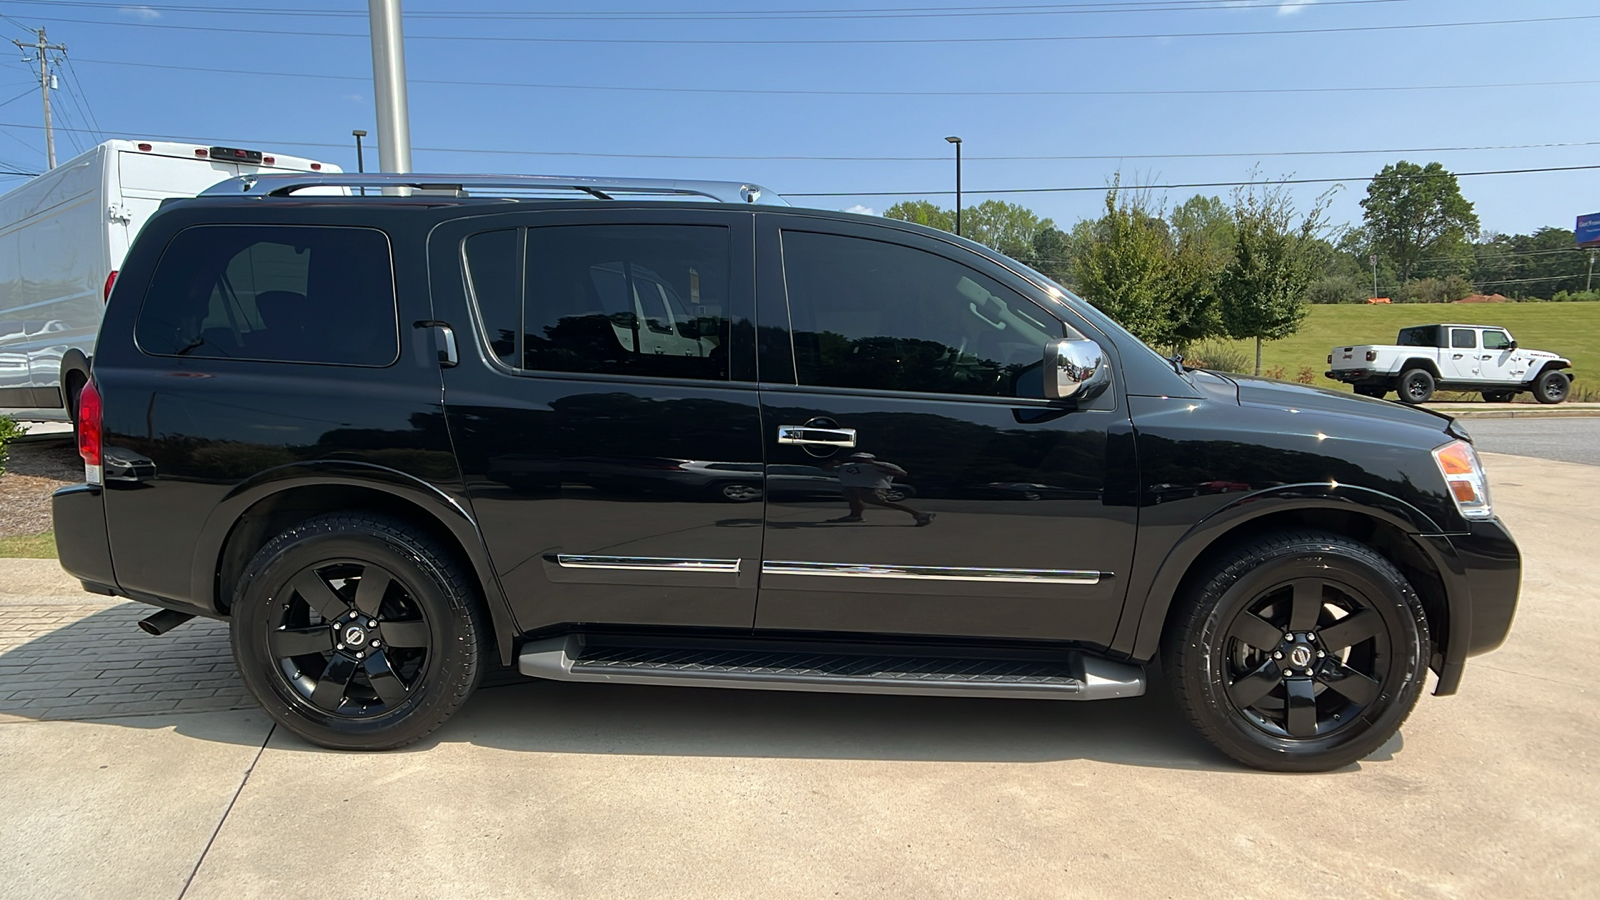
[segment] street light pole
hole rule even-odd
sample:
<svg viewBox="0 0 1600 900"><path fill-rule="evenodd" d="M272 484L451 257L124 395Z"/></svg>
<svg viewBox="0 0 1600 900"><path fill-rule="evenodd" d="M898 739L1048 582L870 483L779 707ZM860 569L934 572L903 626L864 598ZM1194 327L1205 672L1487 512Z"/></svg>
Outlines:
<svg viewBox="0 0 1600 900"><path fill-rule="evenodd" d="M956 188L955 211L955 235L960 236L962 231L961 162L961 149L962 139L958 136L947 136L946 141L954 145L955 151L955 180Z"/></svg>
<svg viewBox="0 0 1600 900"><path fill-rule="evenodd" d="M368 0L373 63L374 89L381 172L389 173L408 173L412 170L409 121L400 0Z"/></svg>
<svg viewBox="0 0 1600 900"><path fill-rule="evenodd" d="M351 131L354 137L357 154L358 169L358 173L364 173L364 155L362 143L362 139L367 136L368 132L361 129L355 129ZM365 186L360 187L360 194L365 197Z"/></svg>

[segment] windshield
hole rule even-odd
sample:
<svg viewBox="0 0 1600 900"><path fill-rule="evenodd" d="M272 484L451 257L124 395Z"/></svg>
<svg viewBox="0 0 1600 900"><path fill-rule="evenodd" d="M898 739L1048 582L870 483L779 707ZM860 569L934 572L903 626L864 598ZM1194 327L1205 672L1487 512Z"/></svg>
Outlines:
<svg viewBox="0 0 1600 900"><path fill-rule="evenodd" d="M1090 321L1093 325L1113 338L1119 350L1126 352L1144 351L1171 368L1172 362L1137 338L1088 301L1080 297L1053 280L1027 265L1013 260L1014 264L1049 293L1051 297Z"/></svg>

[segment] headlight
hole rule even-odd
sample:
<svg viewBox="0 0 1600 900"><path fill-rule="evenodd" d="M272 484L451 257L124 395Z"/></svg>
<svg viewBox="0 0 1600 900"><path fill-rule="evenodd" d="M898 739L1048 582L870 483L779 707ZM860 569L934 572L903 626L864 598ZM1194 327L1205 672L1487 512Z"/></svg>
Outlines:
<svg viewBox="0 0 1600 900"><path fill-rule="evenodd" d="M1493 513L1486 476L1470 443L1458 440L1435 449L1432 453L1459 510L1464 517L1476 519L1492 517Z"/></svg>

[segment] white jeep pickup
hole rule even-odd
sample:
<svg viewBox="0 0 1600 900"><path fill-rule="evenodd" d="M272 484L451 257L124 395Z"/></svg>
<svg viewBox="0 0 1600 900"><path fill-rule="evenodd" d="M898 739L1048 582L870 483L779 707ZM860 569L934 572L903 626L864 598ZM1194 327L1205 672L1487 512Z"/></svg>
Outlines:
<svg viewBox="0 0 1600 900"><path fill-rule="evenodd" d="M1430 400L1437 389L1481 392L1485 402L1508 402L1521 392L1531 391L1539 403L1558 404L1567 398L1571 382L1570 361L1550 352L1522 349L1505 328L1473 325L1439 324L1401 328L1395 345L1366 345L1335 347L1329 355L1327 377L1350 384L1359 395L1380 398L1392 389L1402 403L1415 404Z"/></svg>

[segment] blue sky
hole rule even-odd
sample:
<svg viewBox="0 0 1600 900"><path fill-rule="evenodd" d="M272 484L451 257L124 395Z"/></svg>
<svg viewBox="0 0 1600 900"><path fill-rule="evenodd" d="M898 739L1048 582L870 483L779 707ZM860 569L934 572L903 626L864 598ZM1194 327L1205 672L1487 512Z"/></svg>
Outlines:
<svg viewBox="0 0 1600 900"><path fill-rule="evenodd" d="M625 0L410 0L404 3L414 160L417 171L538 172L754 180L782 193L904 191L907 197L854 196L797 200L806 205L881 210L899 199L927 197L949 207L953 170L946 134L963 136L968 203L990 189L1104 185L1119 170L1125 183L1232 182L1260 174L1312 179L1370 175L1394 160L1437 161L1458 172L1600 164L1600 128L1588 107L1600 83L1592 62L1600 44L1600 7L1591 0L1272 0L1048 0L981 4L973 0L667 0L651 4ZM19 26L45 26L68 50L59 100L70 128L98 123L105 137L180 137L306 155L355 168L350 129L375 131L365 3L358 0L163 0L145 5L69 0L0 2L0 34L25 39ZM1525 232L1600 209L1600 170L1462 178L1486 230ZM0 62L0 164L34 172L44 165L40 106L19 53ZM1101 190L1005 195L1067 226L1102 206ZM1336 223L1358 221L1365 184L1353 180L1335 194L1330 213ZM1268 153L1459 147L1497 149L1279 156ZM63 160L97 137L70 131L57 136ZM1419 28L1404 26L1564 17L1563 21ZM1198 191L1226 195L1222 188L1163 190L1173 204ZM1328 185L1295 188L1305 205ZM1419 86L1453 86L1442 90L1347 90ZM1303 88L1347 89L1322 92L1238 93Z"/></svg>

